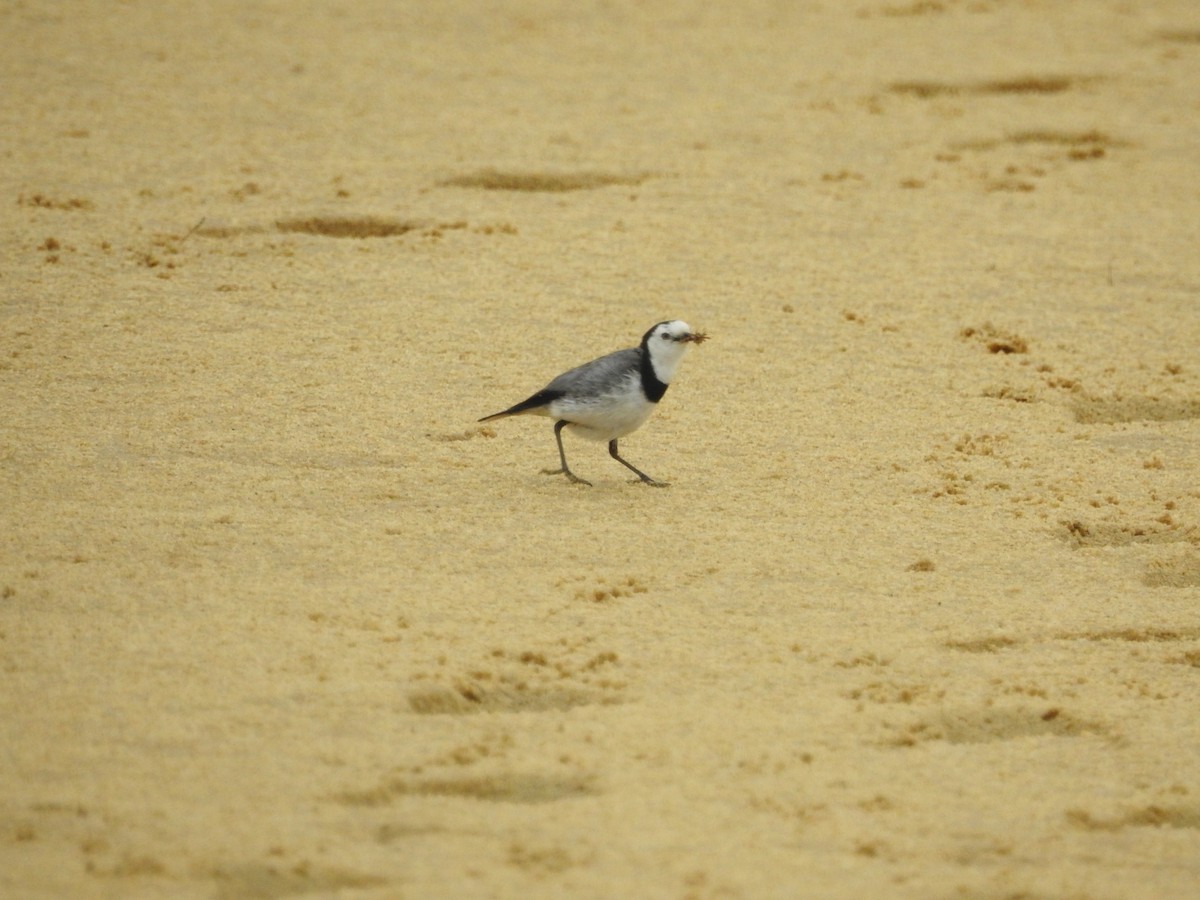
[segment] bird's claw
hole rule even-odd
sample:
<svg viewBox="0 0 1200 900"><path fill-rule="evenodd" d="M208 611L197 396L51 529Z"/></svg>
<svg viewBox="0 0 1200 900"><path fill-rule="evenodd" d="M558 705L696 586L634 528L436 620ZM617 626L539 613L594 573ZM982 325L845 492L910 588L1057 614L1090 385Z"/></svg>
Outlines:
<svg viewBox="0 0 1200 900"><path fill-rule="evenodd" d="M591 482L585 480L575 475L568 470L561 469L545 469L541 470L541 474L550 475L565 475L571 483L580 484L588 486L593 486Z"/></svg>

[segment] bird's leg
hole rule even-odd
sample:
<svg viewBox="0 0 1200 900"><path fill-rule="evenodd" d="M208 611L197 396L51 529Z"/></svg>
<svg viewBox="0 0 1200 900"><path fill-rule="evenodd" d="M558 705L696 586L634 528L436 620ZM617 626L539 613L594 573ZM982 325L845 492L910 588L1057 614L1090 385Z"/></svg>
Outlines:
<svg viewBox="0 0 1200 900"><path fill-rule="evenodd" d="M613 439L608 444L610 455L616 460L638 475L642 482L652 486L666 487L667 483L657 481L638 469L626 460L621 457L618 452L618 443L617 439Z"/></svg>
<svg viewBox="0 0 1200 900"><path fill-rule="evenodd" d="M590 482L580 478L572 473L567 466L561 435L562 429L569 423L565 420L559 420L556 424L554 428L558 449L560 456L561 468L557 470L543 469L542 474L556 475L557 474L565 474L570 481L574 483L592 486Z"/></svg>

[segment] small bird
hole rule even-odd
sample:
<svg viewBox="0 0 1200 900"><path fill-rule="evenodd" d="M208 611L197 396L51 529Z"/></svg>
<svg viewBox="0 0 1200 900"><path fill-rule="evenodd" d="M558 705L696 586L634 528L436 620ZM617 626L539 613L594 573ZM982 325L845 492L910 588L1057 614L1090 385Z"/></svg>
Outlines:
<svg viewBox="0 0 1200 900"><path fill-rule="evenodd" d="M705 342L707 335L694 331L682 320L659 322L646 332L638 347L616 351L561 374L527 399L503 411L480 418L481 422L522 414L543 415L556 420L554 430L562 468L543 470L543 474L564 474L572 483L592 485L572 472L567 465L561 434L565 426L588 440L607 441L610 455L637 475L646 485L665 486L634 466L618 454L618 440L634 431L644 423L665 393L689 344Z"/></svg>

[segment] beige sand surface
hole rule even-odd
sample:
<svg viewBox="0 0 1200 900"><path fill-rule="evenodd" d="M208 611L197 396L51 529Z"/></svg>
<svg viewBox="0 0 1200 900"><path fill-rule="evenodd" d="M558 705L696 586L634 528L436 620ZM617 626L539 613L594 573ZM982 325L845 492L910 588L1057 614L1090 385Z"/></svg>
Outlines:
<svg viewBox="0 0 1200 900"><path fill-rule="evenodd" d="M0 413L0 663L0 895L7 897L630 897L1179 898L1200 896L1200 16L1193 0L864 0L848 3L26 3L0 5ZM536 418L475 425L569 366L634 342L651 323L675 316L708 331L648 426L622 443L628 458L672 487L644 488L595 444L569 441L572 464L594 489L537 474L556 460L550 423Z"/></svg>

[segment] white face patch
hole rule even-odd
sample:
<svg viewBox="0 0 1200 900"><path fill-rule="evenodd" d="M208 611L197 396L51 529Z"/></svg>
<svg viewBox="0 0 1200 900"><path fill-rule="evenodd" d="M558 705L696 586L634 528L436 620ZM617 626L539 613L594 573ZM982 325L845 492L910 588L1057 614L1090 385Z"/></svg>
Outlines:
<svg viewBox="0 0 1200 900"><path fill-rule="evenodd" d="M656 376L663 384L669 384L688 346L688 342L681 340L691 335L691 328L681 320L674 320L662 324L656 328L647 344L651 362Z"/></svg>
<svg viewBox="0 0 1200 900"><path fill-rule="evenodd" d="M674 320L663 324L662 329L669 337L669 339L677 340L690 334L691 330L687 323L681 320Z"/></svg>

